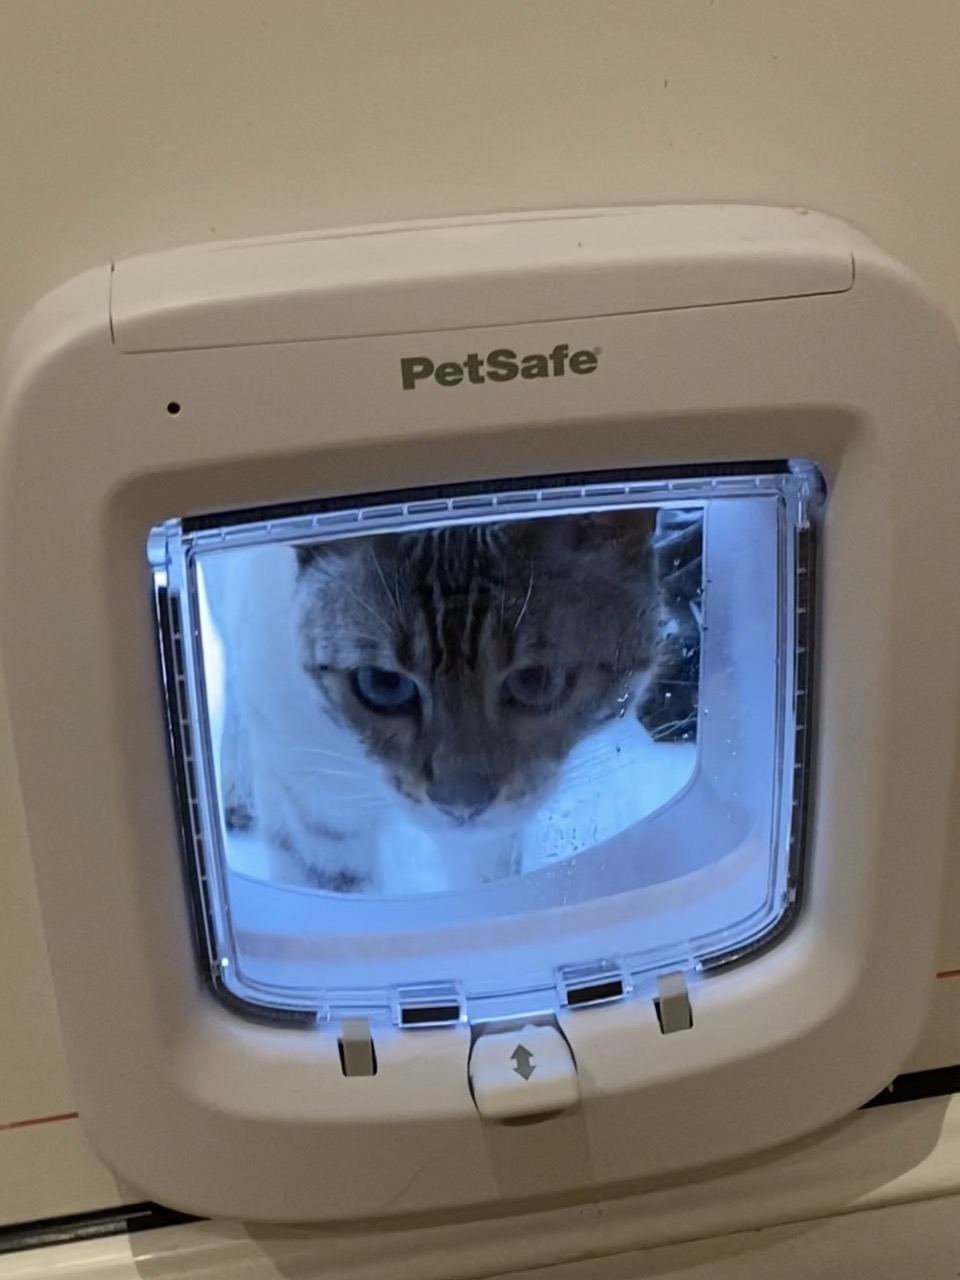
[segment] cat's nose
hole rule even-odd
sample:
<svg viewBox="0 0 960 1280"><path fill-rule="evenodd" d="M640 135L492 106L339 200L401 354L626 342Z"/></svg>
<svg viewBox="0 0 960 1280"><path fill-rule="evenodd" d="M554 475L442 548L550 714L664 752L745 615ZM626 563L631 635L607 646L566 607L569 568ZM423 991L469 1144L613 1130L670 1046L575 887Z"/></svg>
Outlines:
<svg viewBox="0 0 960 1280"><path fill-rule="evenodd" d="M465 822L477 817L492 804L499 790L499 782L493 775L484 773L472 773L468 775L445 779L435 779L427 789L428 797L440 811L459 822Z"/></svg>

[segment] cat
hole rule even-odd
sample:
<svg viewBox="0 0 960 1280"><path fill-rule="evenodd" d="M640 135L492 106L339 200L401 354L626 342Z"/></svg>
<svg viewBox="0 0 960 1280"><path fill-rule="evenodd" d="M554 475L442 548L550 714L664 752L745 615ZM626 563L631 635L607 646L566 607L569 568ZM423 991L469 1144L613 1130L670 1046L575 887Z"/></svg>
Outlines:
<svg viewBox="0 0 960 1280"><path fill-rule="evenodd" d="M337 892L385 892L391 887L389 837L399 822L433 836L450 865L449 885L462 887L519 872L516 832L555 786L563 761L578 742L640 700L656 673L663 625L653 542L656 511L633 508L492 523L463 524L295 545L272 544L208 556L203 577L224 648L224 724L220 758L220 787L227 831L255 830L270 848L276 878Z"/></svg>

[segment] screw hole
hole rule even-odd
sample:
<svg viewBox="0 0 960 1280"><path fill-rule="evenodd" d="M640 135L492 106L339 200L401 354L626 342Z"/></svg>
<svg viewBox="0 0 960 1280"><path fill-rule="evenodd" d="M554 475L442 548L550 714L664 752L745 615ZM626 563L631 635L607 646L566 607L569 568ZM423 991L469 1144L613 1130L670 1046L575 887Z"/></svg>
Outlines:
<svg viewBox="0 0 960 1280"><path fill-rule="evenodd" d="M174 417L181 412L181 407L180 402L172 401L167 404L167 413Z"/></svg>

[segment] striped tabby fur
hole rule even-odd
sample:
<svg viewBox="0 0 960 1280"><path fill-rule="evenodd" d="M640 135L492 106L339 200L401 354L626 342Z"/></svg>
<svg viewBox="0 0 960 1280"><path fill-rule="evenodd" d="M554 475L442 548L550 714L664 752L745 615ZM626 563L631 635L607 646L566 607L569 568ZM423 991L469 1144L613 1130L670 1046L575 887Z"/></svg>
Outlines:
<svg viewBox="0 0 960 1280"><path fill-rule="evenodd" d="M228 826L258 829L284 865L280 875L337 891L385 891L391 880L383 864L391 823L397 815L438 836L452 863L450 883L467 885L518 871L504 839L546 796L574 744L641 696L656 668L660 643L660 602L652 549L655 511L626 510L442 528L230 553L214 598L226 655L226 724L221 763Z"/></svg>

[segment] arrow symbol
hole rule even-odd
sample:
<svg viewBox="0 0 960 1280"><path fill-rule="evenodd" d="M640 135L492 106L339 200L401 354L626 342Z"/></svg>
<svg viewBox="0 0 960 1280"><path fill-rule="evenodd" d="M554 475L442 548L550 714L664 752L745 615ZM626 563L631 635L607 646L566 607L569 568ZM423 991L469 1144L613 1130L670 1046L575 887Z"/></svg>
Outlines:
<svg viewBox="0 0 960 1280"><path fill-rule="evenodd" d="M523 1045L519 1044L510 1056L512 1061L515 1063L514 1069L515 1073L519 1075L525 1080L529 1080L536 1068L532 1063L533 1056L527 1048Z"/></svg>

